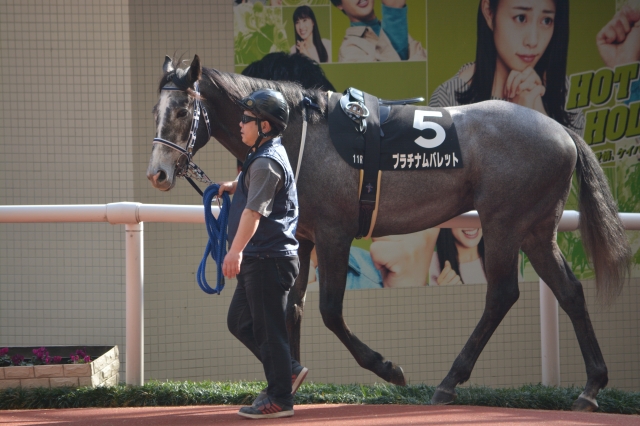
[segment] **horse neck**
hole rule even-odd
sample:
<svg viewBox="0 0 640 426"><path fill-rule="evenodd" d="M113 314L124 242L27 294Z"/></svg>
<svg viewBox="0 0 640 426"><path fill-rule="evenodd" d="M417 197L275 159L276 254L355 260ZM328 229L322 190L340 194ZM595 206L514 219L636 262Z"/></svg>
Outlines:
<svg viewBox="0 0 640 426"><path fill-rule="evenodd" d="M213 84L207 84L201 89L202 95L205 99L205 106L209 111L212 129L212 137L222 144L231 154L242 161L244 161L248 148L241 140L239 123L241 114L241 109L231 101L226 93ZM288 129L282 136L282 142L287 152L292 167L295 167L301 139L302 121L302 116L300 111L291 111Z"/></svg>
<svg viewBox="0 0 640 426"><path fill-rule="evenodd" d="M212 84L206 84L201 90L205 106L209 112L209 117L211 124L211 136L216 139L219 143L233 155L240 160L244 160L248 148L241 139L239 123L240 119L240 108L234 104L224 92Z"/></svg>

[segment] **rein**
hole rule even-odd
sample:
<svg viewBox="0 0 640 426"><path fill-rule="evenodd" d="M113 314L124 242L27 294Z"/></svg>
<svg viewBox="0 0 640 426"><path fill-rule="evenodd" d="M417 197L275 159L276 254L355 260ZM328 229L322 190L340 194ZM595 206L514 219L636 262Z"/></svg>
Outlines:
<svg viewBox="0 0 640 426"><path fill-rule="evenodd" d="M199 287L207 294L220 294L225 284L222 265L227 251L227 228L230 202L230 198L227 192L223 192L223 202L217 221L211 212L211 205L213 198L217 196L219 189L219 185L214 183L205 189L203 198L206 229L209 236L209 240L205 249L204 255L198 268L196 276ZM215 288L211 288L206 279L206 264L209 254L216 263L217 269L217 284Z"/></svg>
<svg viewBox="0 0 640 426"><path fill-rule="evenodd" d="M201 112L203 114L207 127L209 139L211 137L211 127L207 111L201 104L200 98L199 85L196 81L193 89L195 94L193 118L190 130L186 149L173 142L157 137L153 139L153 144L161 144L178 151L187 157L187 166L180 169L176 168L176 176L185 178L200 195L204 196L202 190L195 184L194 179L209 185L213 183L199 166L192 161L193 155L193 150L196 142L197 134ZM160 90L175 91L183 91L177 87L165 86Z"/></svg>

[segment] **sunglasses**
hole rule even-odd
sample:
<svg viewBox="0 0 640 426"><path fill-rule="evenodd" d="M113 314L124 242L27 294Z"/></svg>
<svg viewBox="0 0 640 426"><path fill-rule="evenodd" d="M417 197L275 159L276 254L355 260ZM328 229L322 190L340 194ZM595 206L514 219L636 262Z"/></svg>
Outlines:
<svg viewBox="0 0 640 426"><path fill-rule="evenodd" d="M249 122L256 121L257 123L258 119L259 118L250 116L243 114L241 118L241 122L244 124L251 123Z"/></svg>

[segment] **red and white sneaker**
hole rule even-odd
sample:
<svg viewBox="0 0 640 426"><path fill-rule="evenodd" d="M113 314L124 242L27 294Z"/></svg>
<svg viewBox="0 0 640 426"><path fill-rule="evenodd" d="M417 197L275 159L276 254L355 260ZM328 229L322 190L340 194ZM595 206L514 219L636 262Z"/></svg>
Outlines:
<svg viewBox="0 0 640 426"><path fill-rule="evenodd" d="M294 415L293 406L287 406L274 402L267 395L264 398L255 400L252 406L243 407L239 410L238 415L252 419L266 419L273 418L290 417Z"/></svg>

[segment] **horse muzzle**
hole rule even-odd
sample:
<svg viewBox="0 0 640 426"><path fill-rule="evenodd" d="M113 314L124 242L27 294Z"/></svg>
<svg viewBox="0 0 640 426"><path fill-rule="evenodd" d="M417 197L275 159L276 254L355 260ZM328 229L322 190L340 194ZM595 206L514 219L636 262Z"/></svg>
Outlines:
<svg viewBox="0 0 640 426"><path fill-rule="evenodd" d="M166 173L168 172L162 169L163 168L155 169L149 168L147 172L147 177L151 183L153 187L162 191L168 191L174 187L175 183L175 179L172 174Z"/></svg>

